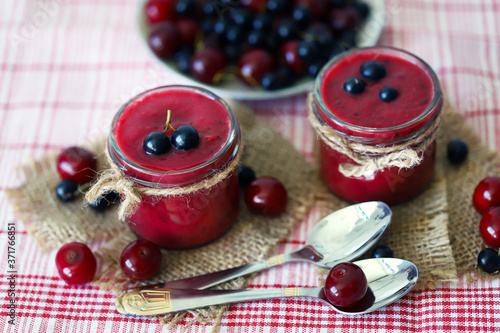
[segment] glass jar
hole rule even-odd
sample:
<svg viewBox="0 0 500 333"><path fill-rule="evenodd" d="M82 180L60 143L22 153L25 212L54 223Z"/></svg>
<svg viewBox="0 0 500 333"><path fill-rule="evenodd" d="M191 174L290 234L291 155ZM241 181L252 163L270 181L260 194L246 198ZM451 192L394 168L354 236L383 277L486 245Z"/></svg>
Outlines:
<svg viewBox="0 0 500 333"><path fill-rule="evenodd" d="M391 204L403 202L415 196L425 189L433 177L435 160L435 136L442 104L442 96L439 81L433 70L421 59L412 54L402 50L388 47L373 47L352 50L330 60L322 69L316 79L309 105L311 123L319 125L325 135L319 134L319 162L322 177L331 190L340 197L352 202L360 202L378 200ZM385 76L379 79L370 79L362 75L360 67L368 61L377 61L385 70ZM411 148L418 156L418 163L412 163L411 167L401 167L397 163L387 162L400 152ZM353 77L358 78L364 85L364 90L358 94L350 94L343 88L346 80ZM388 102L382 100L381 89L388 86L395 88L398 96L392 101ZM362 170L367 159L370 160L368 172L346 172L346 167Z"/></svg>
<svg viewBox="0 0 500 333"><path fill-rule="evenodd" d="M132 215L127 218L129 225L136 234L165 248L178 249L195 247L214 240L228 230L236 219L239 208L239 195L237 171L235 165L239 150L241 137L239 125L235 116L229 105L219 97L204 89L187 86L165 86L146 91L133 98L119 109L113 120L108 141L108 152L114 164L119 167L128 178L132 179L137 187L147 191L140 191L141 201ZM191 125L199 132L200 142L197 147L184 151L171 147L170 151L160 156L148 155L143 149L143 141L148 134L154 131L163 131L166 124L167 110L171 110L171 124L175 129L182 125ZM155 195L155 190L167 190L172 189L178 191L171 195ZM214 177L224 172L229 173L220 180L216 181ZM166 133L170 138L173 130L169 128Z"/></svg>

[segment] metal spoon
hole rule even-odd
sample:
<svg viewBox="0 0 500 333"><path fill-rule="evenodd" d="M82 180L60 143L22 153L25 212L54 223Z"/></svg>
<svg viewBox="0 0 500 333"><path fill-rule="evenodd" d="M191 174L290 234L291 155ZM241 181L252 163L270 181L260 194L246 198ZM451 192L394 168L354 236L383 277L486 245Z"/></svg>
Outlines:
<svg viewBox="0 0 500 333"><path fill-rule="evenodd" d="M171 281L155 285L159 287L191 289L205 289L242 276L268 269L268 268L290 262L312 262L320 267L331 268L341 262L350 261L362 255L380 238L391 222L392 212L386 203L376 201L352 205L336 211L321 219L312 229L303 248L291 253L274 256L263 261L251 263L221 271L206 274L189 278Z"/></svg>
<svg viewBox="0 0 500 333"><path fill-rule="evenodd" d="M261 289L231 290L214 290L180 289L158 288L128 291L120 295L116 301L116 309L123 314L148 315L164 314L215 305L265 299L300 296L317 297L324 301L336 311L348 315L369 313L389 304L400 298L411 290L418 280L418 269L414 264L406 260L390 258L378 258L361 260L354 263L362 269L366 276L368 283L368 290L365 296L357 305L347 308L338 308L327 301L322 287L312 288L283 288Z"/></svg>

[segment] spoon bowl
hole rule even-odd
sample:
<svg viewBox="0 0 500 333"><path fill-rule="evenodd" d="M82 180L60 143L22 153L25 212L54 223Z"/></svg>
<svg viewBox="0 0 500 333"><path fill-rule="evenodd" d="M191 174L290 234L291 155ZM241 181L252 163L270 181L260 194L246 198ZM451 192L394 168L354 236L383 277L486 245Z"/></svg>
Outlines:
<svg viewBox="0 0 500 333"><path fill-rule="evenodd" d="M418 281L418 269L414 264L406 260L391 258L364 259L356 262L353 262L364 271L368 284L368 291L362 300L354 306L342 308L334 306L326 299L323 287L311 288L279 288L235 290L209 290L187 289L154 288L150 289L132 290L125 292L118 297L115 304L118 311L123 314L148 315L158 315L208 306L247 301L287 297L307 296L319 298L338 312L347 315L355 315L368 313L379 309L399 299L411 290Z"/></svg>
<svg viewBox="0 0 500 333"><path fill-rule="evenodd" d="M320 297L330 305L338 312L348 315L362 314L372 312L387 305L392 303L406 294L414 287L418 280L419 273L417 267L409 261L393 258L380 258L376 259L367 259L353 262L363 270L367 279L369 289L363 299L355 305L351 307L337 307L328 302L323 293Z"/></svg>
<svg viewBox="0 0 500 333"><path fill-rule="evenodd" d="M392 212L387 204L377 201L373 201L352 205L339 210L323 218L314 226L309 235L306 242L306 246L317 252L319 260L314 262L316 265L327 268L331 268L341 262L345 262L350 261L362 255L371 247L375 244L385 231L391 222L392 216Z"/></svg>
<svg viewBox="0 0 500 333"><path fill-rule="evenodd" d="M244 265L220 271L183 279L161 283L154 286L160 287L190 289L205 289L236 278L290 262L311 262L321 267L330 268L341 262L350 261L360 256L376 243L391 223L392 213L388 205L379 201L355 204L336 211L321 219L310 232L304 247L294 252L275 256L263 261L251 263ZM140 288L152 288L150 286Z"/></svg>

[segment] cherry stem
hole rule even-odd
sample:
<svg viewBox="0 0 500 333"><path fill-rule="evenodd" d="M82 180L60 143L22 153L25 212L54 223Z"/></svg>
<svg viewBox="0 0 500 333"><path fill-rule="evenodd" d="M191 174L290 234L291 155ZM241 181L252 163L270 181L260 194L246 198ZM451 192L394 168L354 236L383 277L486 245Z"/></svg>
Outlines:
<svg viewBox="0 0 500 333"><path fill-rule="evenodd" d="M165 134L167 130L172 129L174 132L175 130L175 129L171 124L170 119L171 121L171 110L168 110L167 113L167 117L166 124L165 128L163 132Z"/></svg>
<svg viewBox="0 0 500 333"><path fill-rule="evenodd" d="M237 78L237 76L233 69L230 67L231 68L224 69L216 73L213 78L212 82L215 84L219 84L221 81L226 80L232 80Z"/></svg>

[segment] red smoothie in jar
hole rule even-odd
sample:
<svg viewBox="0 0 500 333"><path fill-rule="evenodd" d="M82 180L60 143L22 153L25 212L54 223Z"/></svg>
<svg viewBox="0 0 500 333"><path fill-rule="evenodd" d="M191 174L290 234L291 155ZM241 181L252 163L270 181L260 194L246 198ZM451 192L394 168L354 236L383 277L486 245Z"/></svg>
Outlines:
<svg viewBox="0 0 500 333"><path fill-rule="evenodd" d="M123 106L114 119L108 145L113 161L141 187L156 189L172 189L195 185L226 169L235 157L239 149L240 131L234 114L228 105L218 97L203 89L183 86L166 86L147 91L137 96ZM138 235L166 248L188 248L198 246L211 241L227 231L237 217L239 202L239 193L236 169L230 175L207 189L176 195L141 195L142 201L133 215L128 218L129 225ZM143 148L143 141L150 132L165 130L168 109L171 111L171 125L175 128L184 125L190 125L198 131L200 142L196 147L183 151L172 147L167 153L157 156L147 154ZM165 132L170 138L174 130L170 129Z"/></svg>
<svg viewBox="0 0 500 333"><path fill-rule="evenodd" d="M316 80L313 101L313 115L321 124L329 127L345 141L349 147L354 147L358 144L374 147L390 147L413 140L432 127L440 112L442 101L439 82L435 74L427 64L412 54L397 49L381 47L354 50L333 59L323 68ZM323 178L332 191L341 197L353 202L378 200L393 204L405 201L418 194L426 187L433 177L435 156L435 142L431 140L419 154L423 161L410 168L402 168L391 166L377 170L366 176L346 176L339 171L339 165L356 164L348 155L335 150L320 139L320 165ZM375 60L386 72L380 79L362 76L361 69L364 64ZM350 77L359 79L364 87L360 93L348 93L343 85ZM381 89L388 86L397 90L397 97L390 101L383 101L380 96ZM375 157L384 155L368 153Z"/></svg>

